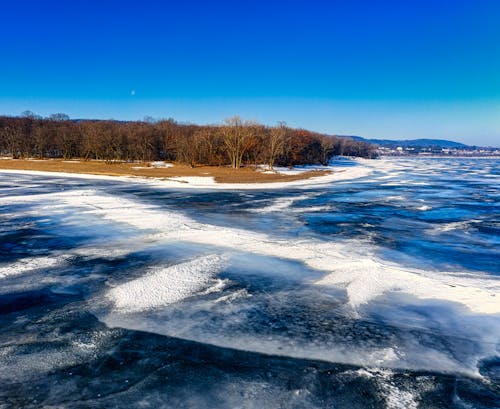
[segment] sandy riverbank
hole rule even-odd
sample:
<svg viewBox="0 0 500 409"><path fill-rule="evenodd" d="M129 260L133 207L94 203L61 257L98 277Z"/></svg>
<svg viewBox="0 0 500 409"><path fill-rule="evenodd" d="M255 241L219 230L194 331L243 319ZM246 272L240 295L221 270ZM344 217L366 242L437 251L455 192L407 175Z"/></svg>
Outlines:
<svg viewBox="0 0 500 409"><path fill-rule="evenodd" d="M315 177L329 175L332 170L311 170L298 173L286 174L277 172L273 173L265 173L249 167L234 169L228 167L206 166L192 167L180 164L160 164L156 166L146 163L115 163L111 164L100 161L80 161L76 160L66 161L58 159L41 160L1 159L0 164L0 169L13 170L68 173L113 176L126 176L130 177L179 179L180 178L210 178L219 183L239 183L243 184L250 183L267 183L286 182L309 179Z"/></svg>

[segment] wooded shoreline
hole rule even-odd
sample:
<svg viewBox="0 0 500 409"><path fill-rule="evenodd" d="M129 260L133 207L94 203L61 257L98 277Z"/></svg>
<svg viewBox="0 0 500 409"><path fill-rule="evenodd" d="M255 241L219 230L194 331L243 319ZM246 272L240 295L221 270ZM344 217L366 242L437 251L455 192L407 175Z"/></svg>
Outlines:
<svg viewBox="0 0 500 409"><path fill-rule="evenodd" d="M65 114L56 114L44 119L28 111L18 117L0 116L0 153L15 159L35 158L99 160L110 163L118 161L125 162L139 161L145 163L153 161L165 161L181 163L193 167L200 166L228 166L235 168L265 164L271 169L275 166L292 166L310 164L327 164L330 158L337 155L370 158L377 156L375 145L345 137L326 135L302 129L294 129L281 122L272 127L235 117L225 120L223 124L209 125L180 124L172 119L156 121L152 119L130 122L110 120L72 120Z"/></svg>

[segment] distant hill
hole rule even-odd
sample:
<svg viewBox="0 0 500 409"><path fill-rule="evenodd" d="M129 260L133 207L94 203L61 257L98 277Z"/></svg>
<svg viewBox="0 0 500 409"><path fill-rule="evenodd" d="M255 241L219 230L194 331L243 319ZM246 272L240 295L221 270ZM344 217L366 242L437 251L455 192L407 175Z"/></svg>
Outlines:
<svg viewBox="0 0 500 409"><path fill-rule="evenodd" d="M430 148L434 147L445 148L470 148L470 146L465 144L453 141L437 139L424 139L402 140L374 139L369 139L358 136L348 136L355 140L367 142L379 145L380 146L392 148L399 147L413 147Z"/></svg>

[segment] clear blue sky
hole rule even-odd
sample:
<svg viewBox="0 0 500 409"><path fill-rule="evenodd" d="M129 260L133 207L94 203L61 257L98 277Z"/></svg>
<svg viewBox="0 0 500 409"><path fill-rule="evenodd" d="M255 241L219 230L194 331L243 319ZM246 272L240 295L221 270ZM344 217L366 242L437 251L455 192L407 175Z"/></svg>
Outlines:
<svg viewBox="0 0 500 409"><path fill-rule="evenodd" d="M17 115L27 109L43 115L62 111L74 118L138 119L147 115L201 123L216 123L233 114L271 124L283 119L290 125L331 133L393 138L448 138L473 144L500 145L500 0L296 1L110 1L23 1L2 1L0 33L0 113Z"/></svg>

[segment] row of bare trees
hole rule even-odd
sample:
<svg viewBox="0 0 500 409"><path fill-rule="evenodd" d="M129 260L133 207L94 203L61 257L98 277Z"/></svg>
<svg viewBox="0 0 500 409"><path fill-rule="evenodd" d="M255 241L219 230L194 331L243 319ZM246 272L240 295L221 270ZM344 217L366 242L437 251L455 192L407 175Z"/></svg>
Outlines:
<svg viewBox="0 0 500 409"><path fill-rule="evenodd" d="M320 134L300 129L291 129L282 122L271 128L252 121L244 121L238 117L225 120L222 125L203 126L176 123L173 119L156 121L150 119L126 122L110 120L71 120L65 114L54 114L47 118L42 118L28 112L19 117L0 117L0 153L17 158L76 158L105 160L110 163L117 161L144 161L161 160L176 161L192 165L229 165L234 168L252 164L267 164L271 169L276 165L286 166L317 163L326 164L333 155L372 157L376 154L373 145L348 138Z"/></svg>

